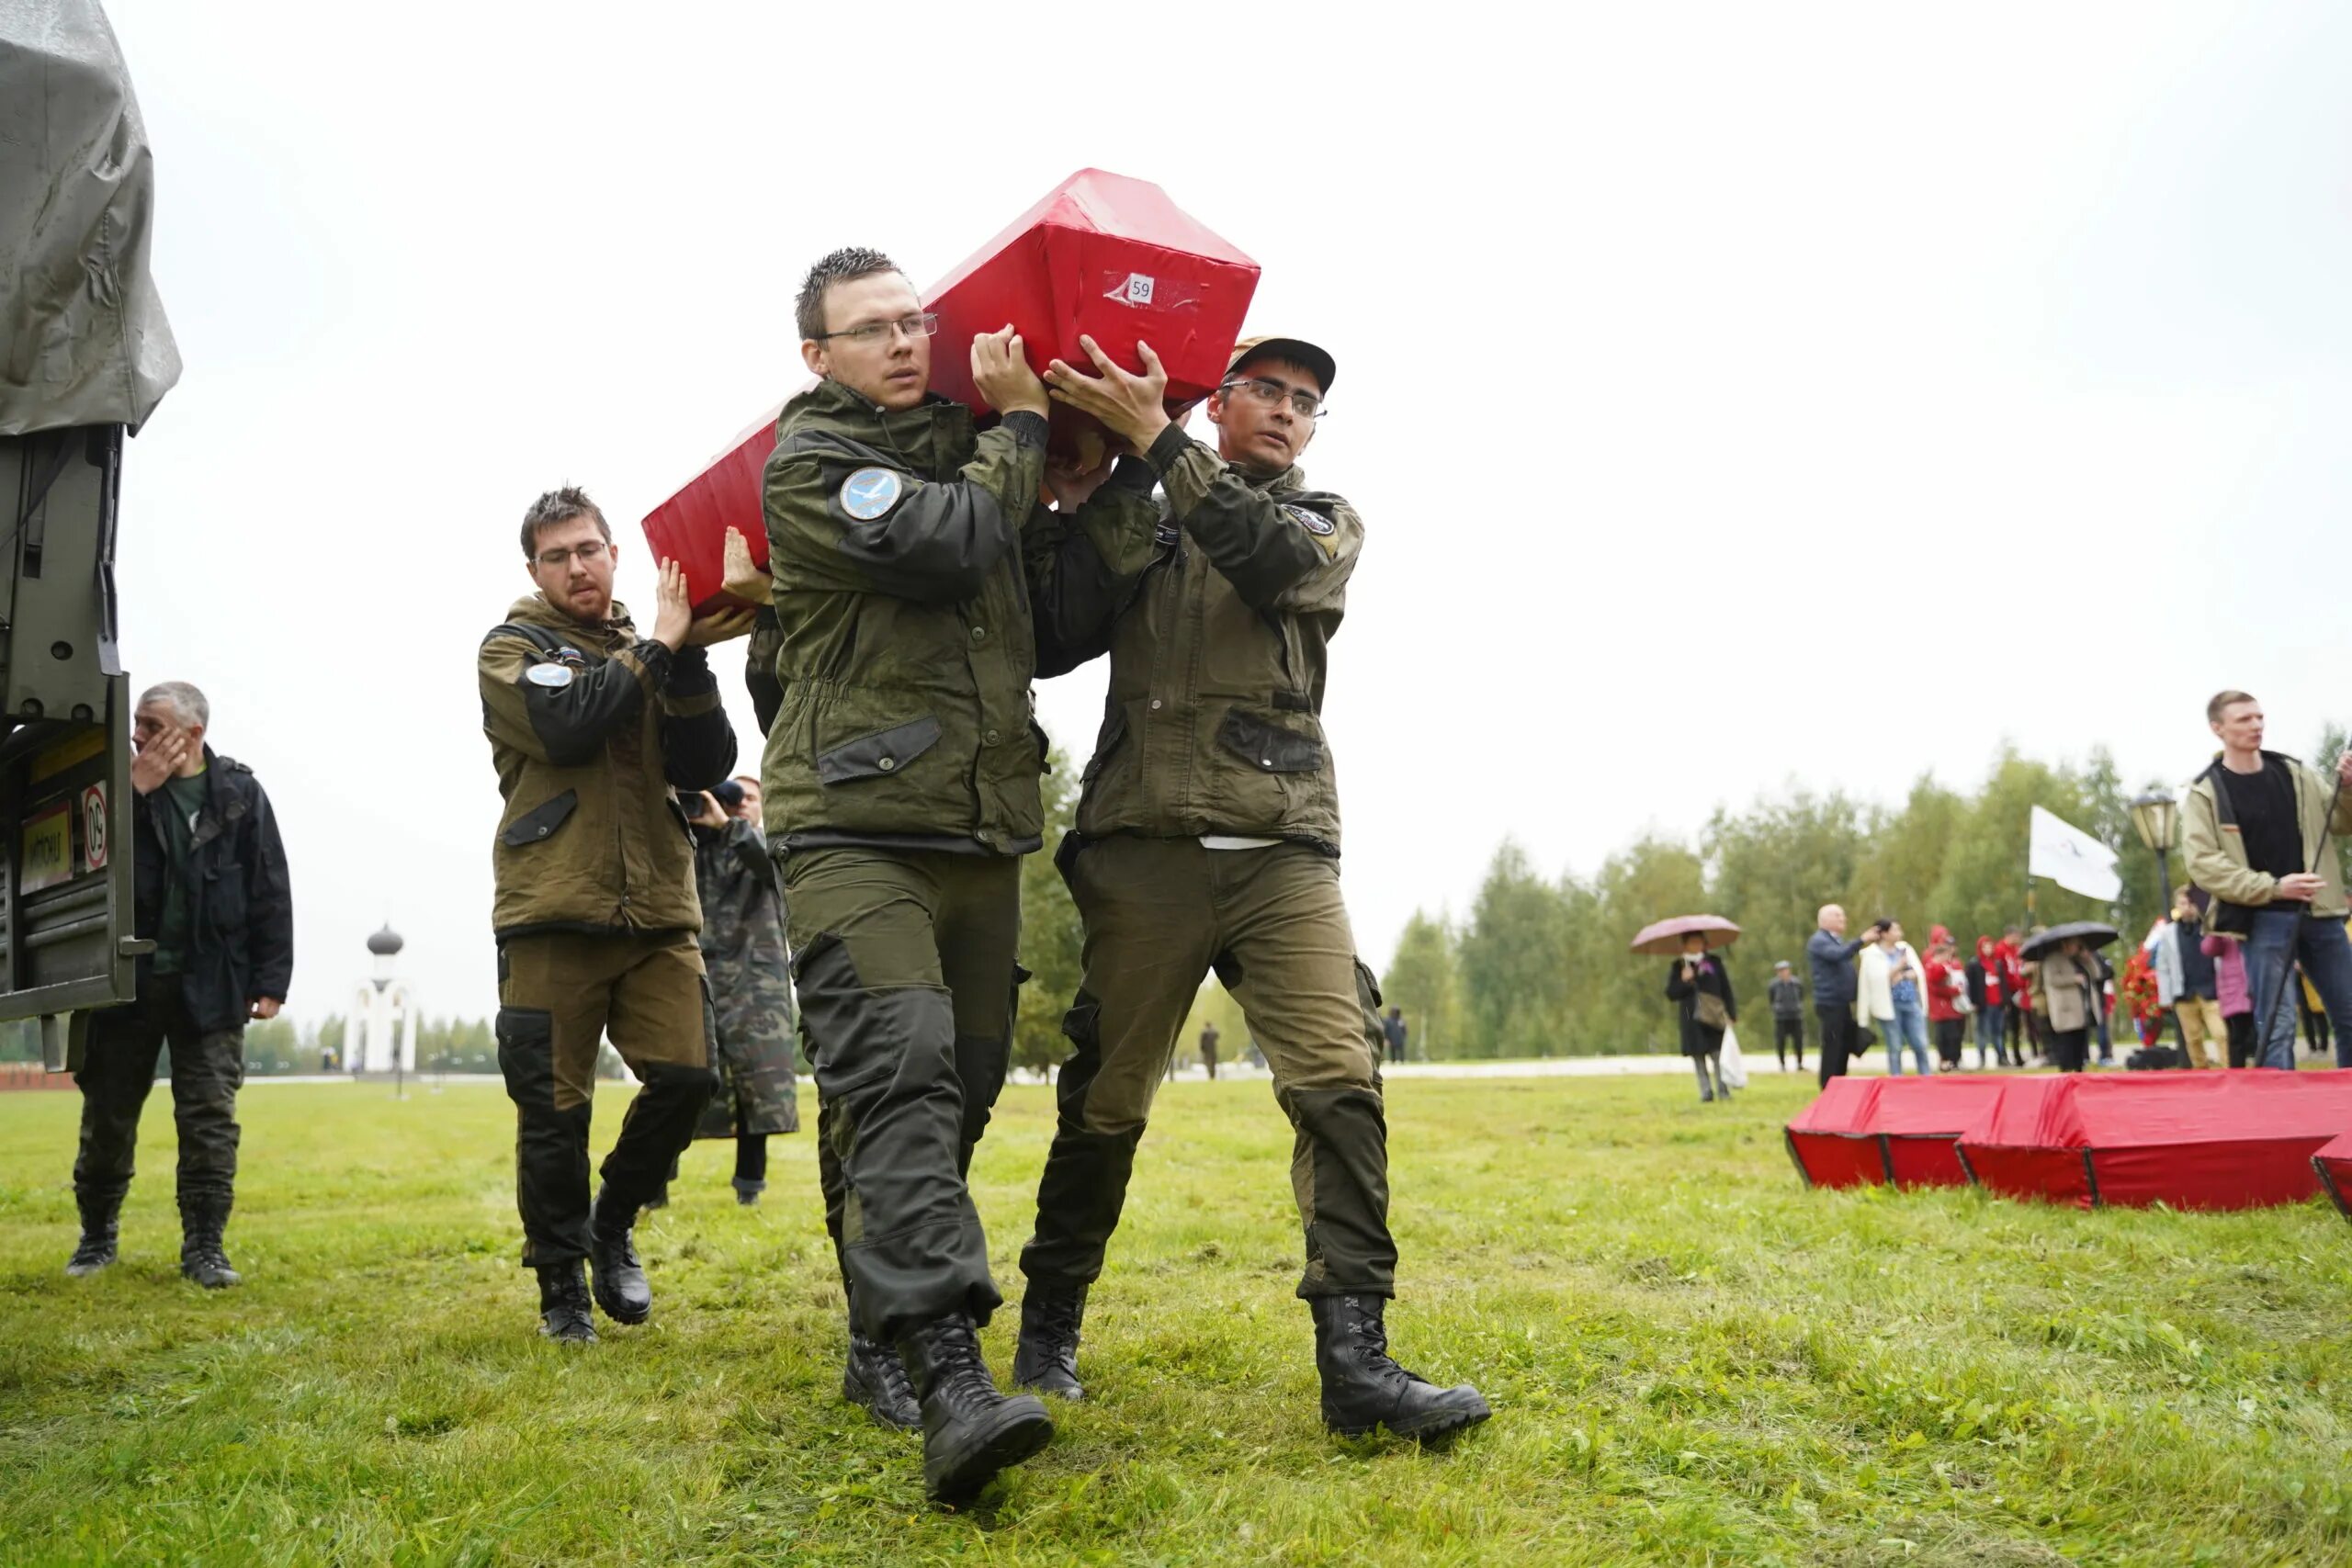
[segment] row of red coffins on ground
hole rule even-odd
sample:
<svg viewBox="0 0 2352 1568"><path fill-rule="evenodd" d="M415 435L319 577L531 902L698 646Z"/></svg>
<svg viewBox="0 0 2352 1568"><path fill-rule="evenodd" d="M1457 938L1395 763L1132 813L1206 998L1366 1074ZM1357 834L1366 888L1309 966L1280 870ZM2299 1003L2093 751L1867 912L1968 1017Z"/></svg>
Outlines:
<svg viewBox="0 0 2352 1568"><path fill-rule="evenodd" d="M1221 382L1261 273L1256 262L1176 207L1158 185L1088 168L1070 176L922 296L939 321L932 361L932 389L985 413L970 375L970 344L976 333L1016 326L1032 367L1041 375L1057 357L1091 375L1094 367L1079 342L1082 334L1129 372L1142 372L1137 342L1149 342L1169 377L1165 400L1172 418L1207 396ZM754 566L765 567L768 551L761 496L763 468L773 448L780 404L742 432L696 476L645 517L642 525L656 558L679 560L698 610L719 603L727 530L744 535ZM1099 423L1058 404L1051 416L1053 450L1092 463L1104 452ZM804 378L797 365L781 372L780 381Z"/></svg>
<svg viewBox="0 0 2352 1568"><path fill-rule="evenodd" d="M2181 1209L2228 1210L2298 1202L2324 1190L2352 1217L2352 1071L2204 1070L2090 1075L1838 1078L1785 1131L1790 1156L1809 1186L1978 1186L2006 1196L2068 1202L2081 1206L2165 1204Z"/></svg>

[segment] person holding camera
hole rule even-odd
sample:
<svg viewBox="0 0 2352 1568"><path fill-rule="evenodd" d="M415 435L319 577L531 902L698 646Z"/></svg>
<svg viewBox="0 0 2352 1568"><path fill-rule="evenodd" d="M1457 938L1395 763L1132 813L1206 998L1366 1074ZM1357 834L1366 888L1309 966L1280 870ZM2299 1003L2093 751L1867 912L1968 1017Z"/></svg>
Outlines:
<svg viewBox="0 0 2352 1568"><path fill-rule="evenodd" d="M699 942L708 976L715 1021L716 1061L721 1082L695 1132L696 1138L733 1138L736 1156L732 1186L741 1205L754 1206L766 1187L767 1137L799 1131L794 1055L795 1013L780 883L761 827L762 792L757 778L741 774L687 800L695 849L695 884L704 915Z"/></svg>
<svg viewBox="0 0 2352 1568"><path fill-rule="evenodd" d="M1849 918L1840 905L1824 905L1817 913L1817 929L1807 941L1806 951L1815 1014L1822 1030L1818 1082L1824 1087L1834 1077L1847 1075L1857 1043L1858 1025L1854 1010L1860 985L1854 958L1881 933L1879 925L1871 925L1860 938L1849 942L1844 938Z"/></svg>

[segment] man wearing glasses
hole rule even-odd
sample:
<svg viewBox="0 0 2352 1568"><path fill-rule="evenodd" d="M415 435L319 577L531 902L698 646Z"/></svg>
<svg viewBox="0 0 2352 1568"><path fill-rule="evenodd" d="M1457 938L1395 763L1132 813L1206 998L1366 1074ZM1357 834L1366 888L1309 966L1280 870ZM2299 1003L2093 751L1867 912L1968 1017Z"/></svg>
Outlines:
<svg viewBox="0 0 2352 1568"><path fill-rule="evenodd" d="M1195 444L1165 413L1152 378L1129 375L1088 343L1099 378L1055 362L1046 373L1053 397L1096 418L1147 459L1165 489L1158 550L1138 581L1041 623L1040 673L1052 675L1106 650L1111 660L1107 711L1070 835L1057 856L1085 923L1084 979L1064 1024L1076 1050L1058 1076L1059 1122L1040 1186L1035 1232L1021 1257L1027 1280L1014 1381L1074 1400L1083 1395L1075 1363L1084 1303L1117 1222L1154 1089L1203 978L1213 968L1238 999L1295 1132L1293 1179L1305 1233L1306 1269L1297 1292L1313 1312L1324 1419L1333 1430L1442 1440L1489 1414L1474 1387L1435 1388L1389 1358L1383 1318L1396 1255L1389 1230L1377 987L1356 955L1338 873L1340 822L1334 777L1320 723L1328 654L1363 535L1358 513L1336 493L1309 490L1296 462L1310 442L1335 370L1330 355L1299 339L1258 338L1242 343L1207 408L1217 446Z"/></svg>
<svg viewBox="0 0 2352 1568"><path fill-rule="evenodd" d="M500 994L496 1028L501 1070L517 1110L517 1167L525 1263L538 1274L543 1334L568 1344L595 1340L581 1265L589 1259L595 1303L617 1323L645 1322L652 1302L631 1237L635 1218L687 1145L716 1083L692 841L672 791L701 792L727 777L737 750L703 647L745 631L748 612L694 619L683 570L662 563L652 632L642 636L612 595L616 552L603 513L581 490L567 487L541 496L526 513L520 540L537 592L516 602L481 643L478 664L484 720L505 802L493 850ZM607 1036L641 1082L590 1202L590 1102L601 1039Z"/></svg>
<svg viewBox="0 0 2352 1568"><path fill-rule="evenodd" d="M1141 560L1154 527L1149 467L1132 457L1069 518L1032 524L1046 465L1048 400L1011 328L976 337L969 349L976 389L1001 420L976 433L973 411L929 392L933 318L896 265L876 251L850 248L813 266L797 300L804 362L821 380L786 404L764 477L779 705L768 732L763 776L768 840L781 865L795 984L820 1095L820 1173L850 1309L851 1339L842 1393L889 1426L922 1426L926 1487L935 1499L962 1501L1049 1441L1053 1426L1037 1398L1000 1393L976 1335L1001 1303L966 1174L1007 1069L1019 969L1020 857L1040 846L1045 738L1032 718L1032 595L1062 571L1108 581L1089 535L1103 519Z"/></svg>

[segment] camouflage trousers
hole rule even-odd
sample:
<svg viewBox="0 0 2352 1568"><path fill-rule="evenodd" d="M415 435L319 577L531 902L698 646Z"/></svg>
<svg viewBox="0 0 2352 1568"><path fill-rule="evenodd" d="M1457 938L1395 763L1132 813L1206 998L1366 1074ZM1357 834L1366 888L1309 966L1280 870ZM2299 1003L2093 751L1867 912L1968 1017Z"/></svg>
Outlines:
<svg viewBox="0 0 2352 1568"><path fill-rule="evenodd" d="M960 1310L984 1325L1002 1300L989 1273L984 1234L966 1182L971 1158L1006 1077L1012 1025L1020 913L1019 861L945 852L845 847L796 851L782 864L800 1020L820 1096L820 1177L854 1326L886 1345L917 1324Z"/></svg>
<svg viewBox="0 0 2352 1568"><path fill-rule="evenodd" d="M641 1083L599 1174L616 1201L632 1212L659 1191L674 1159L692 1139L696 1121L718 1085L710 1065L713 1027L702 958L693 935L678 932L601 934L550 933L514 937L499 952L498 1060L517 1115L517 1200L525 1233L522 1263L543 1268L586 1257L589 1251L591 1100L601 1042L607 1038Z"/></svg>
<svg viewBox="0 0 2352 1568"><path fill-rule="evenodd" d="M243 1078L243 1030L199 1032L186 1008L176 976L155 976L138 1000L95 1013L77 1084L84 1097L79 1145L74 1174L75 1191L84 1205L119 1203L132 1180L139 1122L163 1054L168 1049L178 1145L177 1193L181 1207L209 1202L225 1210L232 1201L241 1131L235 1117L235 1099Z"/></svg>
<svg viewBox="0 0 2352 1568"><path fill-rule="evenodd" d="M1385 1129L1379 1065L1385 1042L1374 978L1357 959L1334 861L1305 844L1211 851L1195 840L1120 836L1066 844L1059 861L1084 924L1083 981L1063 1027L1076 1050L1057 1075L1058 1122L1039 1187L1035 1234L1022 1253L1021 1268L1029 1280L1062 1286L1087 1285L1098 1277L1120 1214L1152 1099L1203 980L1213 968L1236 998L1272 1072L1276 1100L1295 1129L1292 1181L1304 1231L1306 1263L1297 1295L1393 1294L1396 1247L1388 1228Z"/></svg>

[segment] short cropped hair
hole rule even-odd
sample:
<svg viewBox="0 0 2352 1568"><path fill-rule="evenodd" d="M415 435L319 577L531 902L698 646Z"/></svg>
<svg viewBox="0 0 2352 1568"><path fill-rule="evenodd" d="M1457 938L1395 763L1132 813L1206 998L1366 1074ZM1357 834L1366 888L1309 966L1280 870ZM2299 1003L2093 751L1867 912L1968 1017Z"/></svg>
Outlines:
<svg viewBox="0 0 2352 1568"><path fill-rule="evenodd" d="M168 680L152 686L142 693L135 705L141 707L157 704L169 707L184 726L209 726L209 701L200 690L189 682Z"/></svg>
<svg viewBox="0 0 2352 1568"><path fill-rule="evenodd" d="M538 496L527 511L521 528L521 545L526 559L537 558L539 530L585 515L593 518L607 545L613 536L603 513L578 486L565 486Z"/></svg>
<svg viewBox="0 0 2352 1568"><path fill-rule="evenodd" d="M2251 703L2258 701L2246 692L2239 690L2225 690L2215 694L2209 702L2207 709L2209 724L2217 724L2221 721L2223 711L2229 706L2240 703Z"/></svg>
<svg viewBox="0 0 2352 1568"><path fill-rule="evenodd" d="M820 339L825 335L824 297L830 286L887 272L904 273L887 254L872 248L852 246L839 249L820 259L806 275L796 302L796 323L802 340Z"/></svg>

